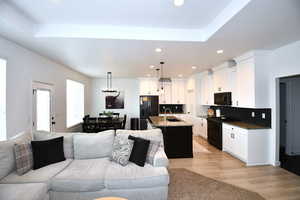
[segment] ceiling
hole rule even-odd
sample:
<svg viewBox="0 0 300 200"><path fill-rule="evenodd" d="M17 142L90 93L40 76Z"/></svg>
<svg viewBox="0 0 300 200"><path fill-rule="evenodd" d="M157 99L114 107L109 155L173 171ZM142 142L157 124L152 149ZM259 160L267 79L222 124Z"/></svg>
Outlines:
<svg viewBox="0 0 300 200"><path fill-rule="evenodd" d="M63 64L91 77L104 77L107 71L112 71L114 77L139 77L156 74L148 66L153 65L158 65L161 60L166 62L164 70L167 76L176 77L181 74L185 77L212 67L247 51L255 49L273 49L300 39L300 0L294 0L208 0L186 0L183 7L175 7L171 0L154 0L150 1L132 0L92 0L88 1L76 0L46 0L42 1L30 0L0 0L0 35L59 63ZM223 55L215 52L220 49L224 49ZM154 52L157 47L162 49L161 53ZM192 66L197 66L197 69L192 69Z"/></svg>

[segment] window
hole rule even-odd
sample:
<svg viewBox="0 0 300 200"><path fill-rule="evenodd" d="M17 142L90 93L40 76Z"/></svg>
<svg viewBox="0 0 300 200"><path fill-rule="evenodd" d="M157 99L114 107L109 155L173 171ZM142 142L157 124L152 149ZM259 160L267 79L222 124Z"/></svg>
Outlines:
<svg viewBox="0 0 300 200"><path fill-rule="evenodd" d="M84 85L78 82L70 80L67 80L66 83L67 104L67 128L71 127L80 123L81 123L84 116Z"/></svg>
<svg viewBox="0 0 300 200"><path fill-rule="evenodd" d="M6 61L2 59L0 59L0 141L6 140L7 139L6 128Z"/></svg>

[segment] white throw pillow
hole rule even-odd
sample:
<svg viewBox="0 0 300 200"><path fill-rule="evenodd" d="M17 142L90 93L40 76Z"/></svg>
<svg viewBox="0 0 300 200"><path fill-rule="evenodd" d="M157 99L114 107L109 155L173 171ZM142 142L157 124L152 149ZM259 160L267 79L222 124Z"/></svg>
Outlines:
<svg viewBox="0 0 300 200"><path fill-rule="evenodd" d="M112 152L113 145L115 134L114 130L108 130L110 131L105 131L95 134L75 135L73 136L74 154L74 158L77 159L93 159L97 158L110 157Z"/></svg>

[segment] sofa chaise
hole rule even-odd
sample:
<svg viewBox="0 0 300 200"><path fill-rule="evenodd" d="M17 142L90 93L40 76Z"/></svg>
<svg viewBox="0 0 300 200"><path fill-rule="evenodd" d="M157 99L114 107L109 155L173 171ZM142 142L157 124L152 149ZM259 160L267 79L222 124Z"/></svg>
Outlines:
<svg viewBox="0 0 300 200"><path fill-rule="evenodd" d="M145 167L139 167L133 163L123 166L111 161L106 152L106 156L101 157L101 151L107 151L111 142L103 145L107 138L102 140L102 145L96 145L97 139L101 139L101 132L96 134L74 133L49 133L45 132L25 133L5 142L0 142L0 199L7 200L88 200L108 196L124 197L130 200L167 200L168 193L169 175L167 170L168 160L163 147L163 137L160 129L155 129L144 131L117 130L113 135L123 134L132 135L143 138L161 141L161 145L154 157L154 161L153 165L146 163ZM64 136L64 152L66 160L61 162L49 165L36 170L32 170L21 176L17 175L15 168L14 154L13 147L15 143L23 143L33 140L45 140L54 138ZM80 149L81 143L86 143L85 137L93 137L97 138L90 148ZM88 154L88 159L84 157ZM78 137L79 134L84 137Z"/></svg>

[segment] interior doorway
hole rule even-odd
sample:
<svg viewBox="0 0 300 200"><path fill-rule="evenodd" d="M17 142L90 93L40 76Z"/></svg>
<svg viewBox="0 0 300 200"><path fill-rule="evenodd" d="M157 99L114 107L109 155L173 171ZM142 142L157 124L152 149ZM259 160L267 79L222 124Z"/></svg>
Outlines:
<svg viewBox="0 0 300 200"><path fill-rule="evenodd" d="M279 96L280 108L280 141L279 158L282 169L283 168L300 176L300 76L294 76L292 77L280 78L279 84L280 84L279 90L280 90Z"/></svg>
<svg viewBox="0 0 300 200"><path fill-rule="evenodd" d="M53 104L54 89L53 85L44 83L37 82L33 82L33 105L32 124L33 130L38 131L46 131L50 132L55 130L55 117L53 112L53 108L54 102Z"/></svg>

